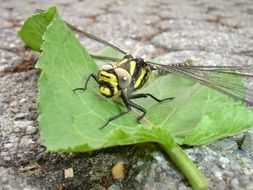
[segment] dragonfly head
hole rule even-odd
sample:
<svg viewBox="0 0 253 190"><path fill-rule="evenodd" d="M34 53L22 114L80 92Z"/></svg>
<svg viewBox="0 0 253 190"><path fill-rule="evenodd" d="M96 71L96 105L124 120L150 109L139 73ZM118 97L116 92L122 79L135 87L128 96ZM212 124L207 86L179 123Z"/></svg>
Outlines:
<svg viewBox="0 0 253 190"><path fill-rule="evenodd" d="M112 97L117 94L120 90L124 90L125 89L130 85L131 81L131 77L128 71L122 68L113 68L113 66L108 64L107 65L103 65L101 69L98 74L99 86L99 90L102 95L108 98Z"/></svg>

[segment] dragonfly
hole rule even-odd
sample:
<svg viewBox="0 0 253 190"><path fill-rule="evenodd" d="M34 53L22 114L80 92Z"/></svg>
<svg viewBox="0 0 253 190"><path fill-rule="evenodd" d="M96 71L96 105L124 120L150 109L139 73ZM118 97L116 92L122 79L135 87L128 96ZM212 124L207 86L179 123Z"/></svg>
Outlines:
<svg viewBox="0 0 253 190"><path fill-rule="evenodd" d="M206 65L194 65L192 60L187 60L183 62L168 64L162 64L141 58L128 53L109 42L88 32L81 30L78 28L65 21L65 24L73 31L81 37L87 38L98 43L114 49L122 55L122 59L114 57L103 56L90 53L91 57L98 60L102 60L109 63L103 65L97 73L92 73L89 75L84 83L84 87L81 87L73 89L74 92L79 91L87 91L90 79L94 79L98 85L100 94L106 98L111 98L116 96L120 98L125 106L126 110L110 117L100 129L104 128L111 122L123 116L129 112L134 108L140 111L142 113L137 117L137 121L139 124L145 116L147 112L145 108L133 102L132 99L144 98L151 97L154 101L161 102L175 99L174 97L170 97L162 99L156 97L149 93L137 93L139 89L144 87L151 81L160 75L169 74L174 74L199 83L212 89L229 96L242 101L249 105L253 105L253 89L245 84L242 80L253 81L253 65L248 64L228 65L218 65L214 66ZM38 10L35 12L44 12L44 10Z"/></svg>

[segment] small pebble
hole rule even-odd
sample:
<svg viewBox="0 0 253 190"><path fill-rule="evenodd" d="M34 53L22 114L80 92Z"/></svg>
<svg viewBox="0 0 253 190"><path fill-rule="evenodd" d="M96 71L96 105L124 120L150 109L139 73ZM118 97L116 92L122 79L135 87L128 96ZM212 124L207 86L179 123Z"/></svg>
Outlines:
<svg viewBox="0 0 253 190"><path fill-rule="evenodd" d="M33 121L27 120L17 120L19 121L14 121L14 124L18 127L24 129L28 126L33 124Z"/></svg>
<svg viewBox="0 0 253 190"><path fill-rule="evenodd" d="M25 113L17 113L14 117L15 120L18 120L23 119L28 115Z"/></svg>
<svg viewBox="0 0 253 190"><path fill-rule="evenodd" d="M31 125L30 125L26 127L26 134L33 134L37 132L37 128Z"/></svg>
<svg viewBox="0 0 253 190"><path fill-rule="evenodd" d="M13 107L15 108L10 107L12 108L9 108L9 111L13 113L17 113L21 110L17 107Z"/></svg>
<svg viewBox="0 0 253 190"><path fill-rule="evenodd" d="M24 98L23 98L19 100L19 103L23 103L27 100Z"/></svg>
<svg viewBox="0 0 253 190"><path fill-rule="evenodd" d="M31 144L32 144L36 143L28 136L23 136L20 140L20 146L27 146Z"/></svg>
<svg viewBox="0 0 253 190"><path fill-rule="evenodd" d="M12 143L7 143L3 145L5 146L4 147L8 149L10 149L15 145Z"/></svg>
<svg viewBox="0 0 253 190"><path fill-rule="evenodd" d="M140 172L137 176L136 174L135 180L139 183L143 182L141 181L145 178Z"/></svg>
<svg viewBox="0 0 253 190"><path fill-rule="evenodd" d="M214 171L215 176L219 179L221 180L222 178L222 172L218 171Z"/></svg>
<svg viewBox="0 0 253 190"><path fill-rule="evenodd" d="M226 167L230 162L230 160L228 158L224 157L220 157L219 161L221 165L222 168L226 168Z"/></svg>
<svg viewBox="0 0 253 190"><path fill-rule="evenodd" d="M139 167L145 164L144 163L143 161L138 161L137 163L137 167L138 165Z"/></svg>
<svg viewBox="0 0 253 190"><path fill-rule="evenodd" d="M124 178L124 164L123 162L119 162L117 163L112 167L111 172L113 179L120 180Z"/></svg>
<svg viewBox="0 0 253 190"><path fill-rule="evenodd" d="M107 189L110 190L121 190L122 188L121 187L116 185L117 184L113 184Z"/></svg>
<svg viewBox="0 0 253 190"><path fill-rule="evenodd" d="M64 170L64 176L66 180L66 178L70 178L74 177L74 175L73 168L69 168Z"/></svg>
<svg viewBox="0 0 253 190"><path fill-rule="evenodd" d="M18 142L19 138L15 135L11 135L9 138L9 142L11 143L15 143Z"/></svg>

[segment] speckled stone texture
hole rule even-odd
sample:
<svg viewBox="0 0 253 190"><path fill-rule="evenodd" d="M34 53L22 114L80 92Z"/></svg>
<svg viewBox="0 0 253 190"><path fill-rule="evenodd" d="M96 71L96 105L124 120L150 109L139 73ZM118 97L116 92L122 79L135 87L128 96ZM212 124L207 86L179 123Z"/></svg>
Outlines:
<svg viewBox="0 0 253 190"><path fill-rule="evenodd" d="M237 63L242 62L253 63L253 0L236 0L230 1L216 0L212 1L196 0L169 0L165 1L149 0L132 1L128 0L76 0L72 1L62 0L48 1L50 0L36 1L0 0L0 190L63 189L97 189L101 190L108 189L112 190L127 189L157 189L161 190L174 189L186 190L191 188L186 179L157 145L153 144L147 144L118 147L81 154L66 154L46 152L39 135L38 125L37 104L38 95L37 82L40 73L33 68L39 54L27 50L17 36L17 32L26 18L37 8L46 9L52 5L57 5L63 18L79 28L100 36L127 51L132 51L137 44L141 47L143 56L158 57L167 63L194 58L200 59L202 64L217 64L225 62ZM186 147L185 150L191 159L207 177L210 183L210 189L221 190L225 189L240 190L253 190L253 129L241 134L221 140L210 145L192 148ZM123 162L126 169L124 179L120 181L113 180L110 172L113 165L119 161ZM74 178L64 178L64 169L73 168ZM92 49L97 48L89 43Z"/></svg>

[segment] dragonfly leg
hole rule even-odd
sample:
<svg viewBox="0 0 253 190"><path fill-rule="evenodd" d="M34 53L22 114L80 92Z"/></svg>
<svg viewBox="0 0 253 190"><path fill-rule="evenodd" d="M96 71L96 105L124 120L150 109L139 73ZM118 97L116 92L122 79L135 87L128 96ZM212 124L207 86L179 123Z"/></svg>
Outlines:
<svg viewBox="0 0 253 190"><path fill-rule="evenodd" d="M107 126L111 121L115 120L124 115L128 113L131 109L131 107L130 107L126 110L128 111L121 112L118 114L114 116L109 118L105 124L101 127L100 126L100 130Z"/></svg>
<svg viewBox="0 0 253 190"><path fill-rule="evenodd" d="M131 104L130 106L129 101L126 97L124 93L123 94L122 92L121 97L127 109L126 111L121 112L114 116L109 118L105 124L101 127L100 126L100 130L107 126L110 122L117 119L122 116L126 114L130 111L131 111Z"/></svg>
<svg viewBox="0 0 253 190"><path fill-rule="evenodd" d="M137 104L136 104L133 102L129 100L127 100L129 105L137 109L143 113L138 117L137 118L137 122L140 123L140 120L145 116L147 112L146 109Z"/></svg>
<svg viewBox="0 0 253 190"><path fill-rule="evenodd" d="M141 119L143 119L147 112L146 109L135 103L131 101L130 100L130 99L145 98L149 96L156 100L156 101L161 102L165 100L171 99L175 98L173 97L162 99L163 100L158 99L152 95L147 93L131 95L129 98L126 97L124 93L123 94L122 92L121 97L127 109L126 111L121 112L114 116L109 118L105 124L101 127L99 128L102 129L108 125L111 121L115 120L131 111L131 107L132 107L142 112L142 114L141 115L137 117L137 122L140 123Z"/></svg>
<svg viewBox="0 0 253 190"><path fill-rule="evenodd" d="M143 98L147 98L148 96L152 98L158 102L161 102L167 100L171 100L175 98L176 97L170 97L162 99L159 99L152 95L153 94L145 93L139 93L141 94L136 94L130 95L129 99L134 99Z"/></svg>
<svg viewBox="0 0 253 190"><path fill-rule="evenodd" d="M84 88L77 88L73 89L73 91L74 93L79 90L81 90L85 91L87 89L88 83L91 77L98 83L98 80L96 74L93 73L89 75L85 83Z"/></svg>

